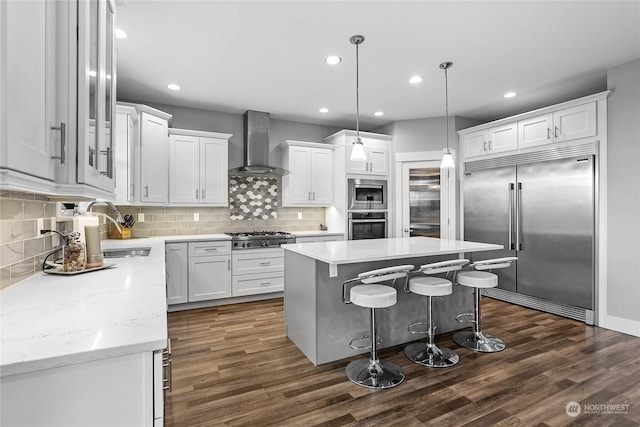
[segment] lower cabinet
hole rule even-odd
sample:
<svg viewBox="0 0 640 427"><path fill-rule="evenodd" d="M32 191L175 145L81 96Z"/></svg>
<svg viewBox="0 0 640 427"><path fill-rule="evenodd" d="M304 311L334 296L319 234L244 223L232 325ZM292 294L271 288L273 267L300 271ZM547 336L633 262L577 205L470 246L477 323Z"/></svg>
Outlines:
<svg viewBox="0 0 640 427"><path fill-rule="evenodd" d="M192 242L167 243L165 247L166 259L167 301L169 305L231 297L231 245L229 241L199 241Z"/></svg>
<svg viewBox="0 0 640 427"><path fill-rule="evenodd" d="M163 407L161 350L145 352L75 364L2 377L0 426L55 426L140 426L163 425Z"/></svg>
<svg viewBox="0 0 640 427"><path fill-rule="evenodd" d="M232 257L233 270L232 283L232 296L242 296L278 292L284 291L284 250L280 248L270 248L268 249L260 249L240 251L233 252Z"/></svg>

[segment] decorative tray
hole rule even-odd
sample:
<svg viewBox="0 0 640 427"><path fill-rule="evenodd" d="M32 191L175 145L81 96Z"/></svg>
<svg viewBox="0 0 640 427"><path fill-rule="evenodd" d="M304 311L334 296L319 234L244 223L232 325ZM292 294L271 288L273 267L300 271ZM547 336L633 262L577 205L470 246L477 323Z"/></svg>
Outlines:
<svg viewBox="0 0 640 427"><path fill-rule="evenodd" d="M61 267L52 268L48 269L44 269L43 271L48 274L67 275L74 275L91 272L105 269L110 268L116 265L115 263L104 263L102 266L78 271L67 272L63 271Z"/></svg>

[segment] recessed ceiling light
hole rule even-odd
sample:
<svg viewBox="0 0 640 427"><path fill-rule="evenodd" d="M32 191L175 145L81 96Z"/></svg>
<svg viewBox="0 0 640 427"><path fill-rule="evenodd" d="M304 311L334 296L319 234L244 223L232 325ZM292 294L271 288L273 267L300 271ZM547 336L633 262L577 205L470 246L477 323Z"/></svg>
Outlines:
<svg viewBox="0 0 640 427"><path fill-rule="evenodd" d="M176 84L170 84L167 86L170 90L174 90L175 91L180 90L180 86Z"/></svg>
<svg viewBox="0 0 640 427"><path fill-rule="evenodd" d="M514 92L508 92L504 94L504 98L511 98L516 96L516 93Z"/></svg>
<svg viewBox="0 0 640 427"><path fill-rule="evenodd" d="M409 80L409 82L413 84L417 84L421 82L422 82L422 78L420 76L414 75L416 76L412 76Z"/></svg>
<svg viewBox="0 0 640 427"><path fill-rule="evenodd" d="M335 65L341 62L341 57L337 56L329 56L325 58L325 62L330 65Z"/></svg>
<svg viewBox="0 0 640 427"><path fill-rule="evenodd" d="M328 108L322 107L324 108L320 108L319 111L321 113L327 113L329 112Z"/></svg>
<svg viewBox="0 0 640 427"><path fill-rule="evenodd" d="M118 39L126 39L128 35L127 34L126 32L118 28L116 28L114 32L115 37Z"/></svg>
<svg viewBox="0 0 640 427"><path fill-rule="evenodd" d="M380 111L378 111L374 113L374 115L380 117L378 116L383 116L384 114L384 112Z"/></svg>

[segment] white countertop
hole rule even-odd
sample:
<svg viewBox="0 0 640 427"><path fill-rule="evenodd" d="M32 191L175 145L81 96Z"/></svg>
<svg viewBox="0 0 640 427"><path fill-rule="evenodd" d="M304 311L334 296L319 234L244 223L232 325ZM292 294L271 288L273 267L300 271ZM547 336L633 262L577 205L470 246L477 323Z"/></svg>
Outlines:
<svg viewBox="0 0 640 427"><path fill-rule="evenodd" d="M167 312L164 243L171 242L213 240L231 240L226 234L162 236L157 237L119 240L102 240L101 249L127 247L152 247L149 257L109 258L104 262L117 264L112 268L70 276L40 273L0 291L0 377L143 352L164 349L167 344Z"/></svg>
<svg viewBox="0 0 640 427"><path fill-rule="evenodd" d="M106 259L106 263L116 263L115 267L103 270L70 276L46 274L42 272L0 291L0 376L5 376L119 356L163 349L167 344L167 320L165 274L164 239L153 238L116 241L104 241L101 248L149 246L151 250L149 257L116 258Z"/></svg>
<svg viewBox="0 0 640 427"><path fill-rule="evenodd" d="M339 241L300 243L283 245L284 249L333 265L419 257L451 254L502 249L502 245L423 237L372 239L361 240Z"/></svg>

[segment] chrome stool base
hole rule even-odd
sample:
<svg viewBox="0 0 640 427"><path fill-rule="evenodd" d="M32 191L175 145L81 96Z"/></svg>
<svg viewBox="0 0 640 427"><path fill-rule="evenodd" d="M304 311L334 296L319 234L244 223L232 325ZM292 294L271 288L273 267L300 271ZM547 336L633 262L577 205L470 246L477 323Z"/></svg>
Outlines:
<svg viewBox="0 0 640 427"><path fill-rule="evenodd" d="M372 362L368 359L360 359L349 363L345 369L346 376L354 383L361 386L372 389L385 389L394 387L398 385L404 380L405 376L401 368L397 365L391 362L380 360L376 362Z"/></svg>
<svg viewBox="0 0 640 427"><path fill-rule="evenodd" d="M452 338L454 342L461 346L473 351L489 353L494 352L498 352L504 350L506 346L502 340L496 337L486 335L481 332L464 331L454 333Z"/></svg>
<svg viewBox="0 0 640 427"><path fill-rule="evenodd" d="M444 368L456 365L460 360L459 355L452 350L448 348L432 344L418 343L413 343L404 348L404 352L407 358L408 358L414 362L427 367L438 368Z"/></svg>

